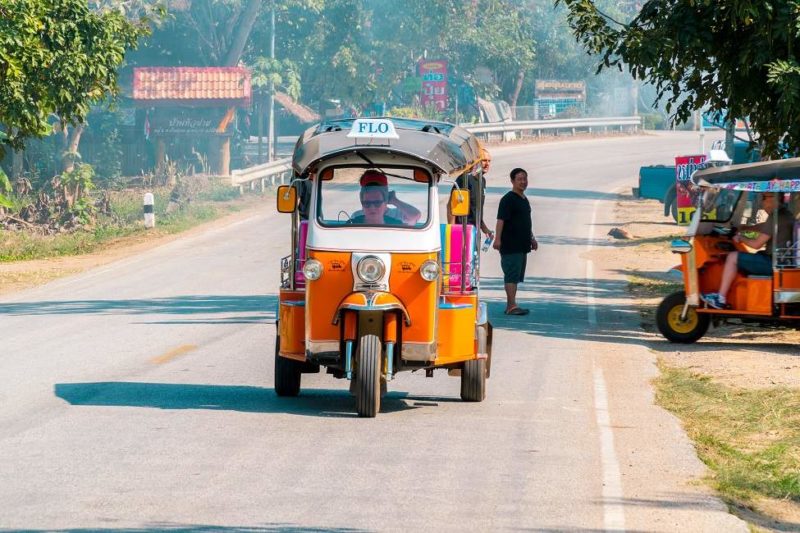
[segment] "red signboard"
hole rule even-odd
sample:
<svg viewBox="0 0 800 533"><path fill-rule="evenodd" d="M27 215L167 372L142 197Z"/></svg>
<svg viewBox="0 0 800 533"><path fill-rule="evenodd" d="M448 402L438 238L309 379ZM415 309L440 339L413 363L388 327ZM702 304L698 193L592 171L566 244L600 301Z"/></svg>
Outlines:
<svg viewBox="0 0 800 533"><path fill-rule="evenodd" d="M690 223L692 214L696 208L697 197L691 186L691 176L694 171L702 167L706 159L706 155L691 155L687 156L679 156L675 158L676 168L676 197L678 217L678 225L687 225Z"/></svg>
<svg viewBox="0 0 800 533"><path fill-rule="evenodd" d="M447 81L447 72L448 62L445 60L427 60L423 59L418 64L419 75L422 81L421 104L424 106L435 105L438 110L445 110L448 104Z"/></svg>

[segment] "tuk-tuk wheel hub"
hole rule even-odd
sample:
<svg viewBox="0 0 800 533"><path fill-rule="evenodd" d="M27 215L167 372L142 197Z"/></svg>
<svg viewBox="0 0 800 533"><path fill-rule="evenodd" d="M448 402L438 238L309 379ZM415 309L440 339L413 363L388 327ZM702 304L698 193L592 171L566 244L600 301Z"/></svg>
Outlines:
<svg viewBox="0 0 800 533"><path fill-rule="evenodd" d="M677 333L687 334L693 331L698 325L698 315L695 309L692 308L688 309L685 319L681 317L683 310L683 305L672 307L667 317L670 327Z"/></svg>

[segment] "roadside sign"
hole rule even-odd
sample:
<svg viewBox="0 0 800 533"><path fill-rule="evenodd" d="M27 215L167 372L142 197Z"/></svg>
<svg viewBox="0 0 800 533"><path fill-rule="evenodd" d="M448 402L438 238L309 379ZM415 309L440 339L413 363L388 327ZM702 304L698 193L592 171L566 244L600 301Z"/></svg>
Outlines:
<svg viewBox="0 0 800 533"><path fill-rule="evenodd" d="M706 155L695 155L679 156L675 158L676 178L676 197L678 218L677 221L678 225L689 225L691 220L692 215L696 208L696 203L697 197L691 186L691 176L694 171L702 167L706 160Z"/></svg>
<svg viewBox="0 0 800 533"><path fill-rule="evenodd" d="M448 104L448 60L428 60L422 59L418 64L418 73L421 79L422 86L421 103L423 106L434 105L438 110L442 111L446 109Z"/></svg>
<svg viewBox="0 0 800 533"><path fill-rule="evenodd" d="M350 131L347 136L349 138L388 139L398 139L399 137L391 120L385 119L355 119Z"/></svg>

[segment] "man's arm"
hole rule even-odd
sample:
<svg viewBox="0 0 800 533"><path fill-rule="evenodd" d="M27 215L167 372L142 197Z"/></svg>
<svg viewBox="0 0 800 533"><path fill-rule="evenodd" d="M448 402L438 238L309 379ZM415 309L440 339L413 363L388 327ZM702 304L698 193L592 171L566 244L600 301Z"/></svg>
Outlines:
<svg viewBox="0 0 800 533"><path fill-rule="evenodd" d="M495 236L494 242L492 247L497 250L500 250L502 234L503 229L504 225L504 220L498 219L496 223Z"/></svg>
<svg viewBox="0 0 800 533"><path fill-rule="evenodd" d="M751 248L757 250L763 247L771 238L771 235L759 232L755 238L747 238L738 233L733 237L733 241L742 243Z"/></svg>
<svg viewBox="0 0 800 533"><path fill-rule="evenodd" d="M402 221L406 224L415 224L421 216L421 211L412 205L398 199L394 191L390 191L389 194L388 202L397 208L402 218Z"/></svg>

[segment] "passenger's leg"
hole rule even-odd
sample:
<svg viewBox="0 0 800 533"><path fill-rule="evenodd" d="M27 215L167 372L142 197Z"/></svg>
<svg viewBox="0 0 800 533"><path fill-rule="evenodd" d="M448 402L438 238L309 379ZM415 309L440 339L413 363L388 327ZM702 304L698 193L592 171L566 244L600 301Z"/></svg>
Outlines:
<svg viewBox="0 0 800 533"><path fill-rule="evenodd" d="M737 274L737 264L739 252L732 252L727 255L723 270L721 282L719 290L719 294L723 302L726 302L726 296Z"/></svg>

